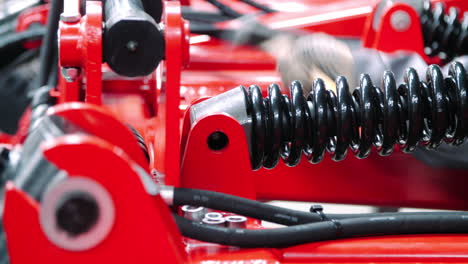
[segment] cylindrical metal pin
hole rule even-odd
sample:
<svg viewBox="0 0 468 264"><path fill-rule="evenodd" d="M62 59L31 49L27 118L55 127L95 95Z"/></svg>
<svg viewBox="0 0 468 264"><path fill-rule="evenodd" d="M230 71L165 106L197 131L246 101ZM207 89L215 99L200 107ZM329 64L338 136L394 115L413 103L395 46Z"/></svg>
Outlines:
<svg viewBox="0 0 468 264"><path fill-rule="evenodd" d="M203 207L194 206L188 205L184 205L181 209L185 218L195 221L201 221L205 215L207 211L207 209Z"/></svg>

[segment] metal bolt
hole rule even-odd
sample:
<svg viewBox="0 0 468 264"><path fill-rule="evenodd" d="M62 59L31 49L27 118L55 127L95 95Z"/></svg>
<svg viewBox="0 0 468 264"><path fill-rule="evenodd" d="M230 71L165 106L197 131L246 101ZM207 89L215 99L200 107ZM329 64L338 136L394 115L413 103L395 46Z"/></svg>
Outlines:
<svg viewBox="0 0 468 264"><path fill-rule="evenodd" d="M390 21L391 25L394 30L399 32L403 32L409 29L412 21L410 16L407 12L402 10L399 10L394 12L391 16Z"/></svg>
<svg viewBox="0 0 468 264"><path fill-rule="evenodd" d="M81 17L81 14L79 13L63 12L60 16L60 20L63 22L70 23L74 23L80 21Z"/></svg>
<svg viewBox="0 0 468 264"><path fill-rule="evenodd" d="M80 68L72 67L62 67L61 71L62 75L68 83L69 82L75 82L79 76L81 71Z"/></svg>
<svg viewBox="0 0 468 264"><path fill-rule="evenodd" d="M135 52L137 50L138 46L138 42L131 40L133 41L129 41L126 46L129 51L131 52Z"/></svg>

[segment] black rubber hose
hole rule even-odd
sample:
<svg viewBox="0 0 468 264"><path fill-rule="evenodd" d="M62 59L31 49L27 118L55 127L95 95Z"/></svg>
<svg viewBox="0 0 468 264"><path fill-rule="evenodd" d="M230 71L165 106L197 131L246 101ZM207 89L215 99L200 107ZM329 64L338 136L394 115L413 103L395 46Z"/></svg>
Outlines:
<svg viewBox="0 0 468 264"><path fill-rule="evenodd" d="M284 208L256 201L222 193L204 190L183 188L174 188L174 205L185 205L202 206L208 208L234 213L253 218L267 221L288 226L310 223L319 222L323 220L322 216L316 213L312 213ZM445 216L456 217L464 215L468 215L468 212L460 211L448 211L446 212L405 212L383 213L351 214L325 214L325 218L338 220L354 218L389 217L412 216L420 216L424 217L431 216Z"/></svg>
<svg viewBox="0 0 468 264"><path fill-rule="evenodd" d="M56 87L58 83L58 53L57 51L53 57L51 70L49 74L48 79L47 85L51 87L52 88Z"/></svg>
<svg viewBox="0 0 468 264"><path fill-rule="evenodd" d="M173 201L175 205L185 205L185 204L205 207L218 210L230 212L258 219L285 225L295 225L321 221L323 219L317 214L311 213L288 209L275 206L239 197L216 192L195 189L179 188L175 188Z"/></svg>
<svg viewBox="0 0 468 264"><path fill-rule="evenodd" d="M51 0L51 4L48 15L47 22L47 30L44 36L43 41L41 46L40 57L40 66L37 83L37 89L47 84L49 75L52 69L54 54L57 49L57 34L60 17L60 15L63 9L63 0Z"/></svg>
<svg viewBox="0 0 468 264"><path fill-rule="evenodd" d="M226 245L242 247L266 247L270 248L287 247L306 243L339 239L368 236L394 235L415 234L438 234L461 233L468 233L468 213L460 215L401 215L389 217L377 217L357 218L298 225L290 227L270 229L244 229L226 228L198 223L174 214L176 222L183 236L202 241Z"/></svg>
<svg viewBox="0 0 468 264"><path fill-rule="evenodd" d="M232 19L233 18L228 17L216 12L209 12L197 11L190 8L184 7L182 7L182 14L183 18L191 21L195 21L205 23L215 23L224 21Z"/></svg>
<svg viewBox="0 0 468 264"><path fill-rule="evenodd" d="M0 43L0 52L7 49L12 46L17 45L29 40L41 39L44 35L46 31L45 28L34 28L36 29L31 29L26 31L20 32L9 33L8 35L2 36Z"/></svg>
<svg viewBox="0 0 468 264"><path fill-rule="evenodd" d="M218 28L215 24L198 22L199 21L191 21L190 26L190 32L194 34L205 34L214 37L218 38L238 44L257 46L263 42L271 38L280 32L279 31L270 29L260 24L250 25L253 27L251 31L247 32L242 31L237 29ZM239 39L241 35L243 35L242 40Z"/></svg>
<svg viewBox="0 0 468 264"><path fill-rule="evenodd" d="M16 70L20 65L28 62L37 57L38 53L39 55L38 49L31 49L33 50L28 50L24 52L17 57L9 64L0 70L0 83L4 81L8 76L7 75ZM0 87L1 90L4 87Z"/></svg>
<svg viewBox="0 0 468 264"><path fill-rule="evenodd" d="M240 0L240 1L249 5L262 11L266 13L272 13L277 11L265 5L259 3L253 0Z"/></svg>
<svg viewBox="0 0 468 264"><path fill-rule="evenodd" d="M205 0L220 10L220 12L229 17L233 18L237 18L243 15L239 13L233 9L217 0Z"/></svg>

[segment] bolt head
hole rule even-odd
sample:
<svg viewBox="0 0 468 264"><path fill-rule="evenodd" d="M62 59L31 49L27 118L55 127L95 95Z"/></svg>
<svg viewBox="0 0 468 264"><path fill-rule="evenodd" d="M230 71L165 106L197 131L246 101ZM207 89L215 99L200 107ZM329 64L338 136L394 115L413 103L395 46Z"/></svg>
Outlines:
<svg viewBox="0 0 468 264"><path fill-rule="evenodd" d="M77 80L80 74L80 70L79 68L71 67L62 67L61 71L63 76L67 82L73 82Z"/></svg>
<svg viewBox="0 0 468 264"><path fill-rule="evenodd" d="M410 16L407 12L402 10L397 10L399 11L396 11L391 15L390 22L393 29L398 32L403 32L407 31L410 27L412 22Z"/></svg>
<svg viewBox="0 0 468 264"><path fill-rule="evenodd" d="M81 18L81 14L77 13L73 13L65 12L60 15L60 19L62 22L71 23L79 22Z"/></svg>

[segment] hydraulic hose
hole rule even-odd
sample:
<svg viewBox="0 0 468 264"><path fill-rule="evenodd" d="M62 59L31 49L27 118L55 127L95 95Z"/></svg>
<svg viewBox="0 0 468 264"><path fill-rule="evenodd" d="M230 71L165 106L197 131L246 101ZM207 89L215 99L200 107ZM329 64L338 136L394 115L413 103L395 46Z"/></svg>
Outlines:
<svg viewBox="0 0 468 264"><path fill-rule="evenodd" d="M233 18L237 18L243 15L228 6L217 0L205 0L208 2L217 8L218 8L219 11L226 16Z"/></svg>
<svg viewBox="0 0 468 264"><path fill-rule="evenodd" d="M48 29L45 33L41 47L40 56L40 65L39 74L37 82L37 89L47 84L49 75L51 71L57 69L52 69L53 61L55 54L58 50L57 45L57 34L60 15L63 9L63 0L52 0L50 9L48 15L46 28Z"/></svg>
<svg viewBox="0 0 468 264"><path fill-rule="evenodd" d="M173 205L187 205L200 206L212 209L229 212L253 218L283 225L289 226L319 222L324 221L323 216L316 213L312 213L284 208L244 198L217 192L204 190L184 188L174 188ZM460 211L455 211L451 212L414 212L378 213L356 214L326 214L326 219L343 220L341 219L360 218L390 217L409 216L419 216L423 217L434 216L442 216L459 217L464 215L468 215L468 212Z"/></svg>
<svg viewBox="0 0 468 264"><path fill-rule="evenodd" d="M252 0L239 0L242 2L260 10L266 13L272 13L277 11L273 9L266 5L264 5L256 1Z"/></svg>
<svg viewBox="0 0 468 264"><path fill-rule="evenodd" d="M371 217L364 217L305 224L282 228L268 229L244 229L226 228L215 226L201 224L184 218L178 215L174 215L177 224L183 236L207 242L240 247L269 247L273 248L293 246L306 243L356 237L390 235L419 234L438 234L461 233L468 233L468 213L455 215L402 215Z"/></svg>
<svg viewBox="0 0 468 264"><path fill-rule="evenodd" d="M17 33L11 33L5 36L3 36L0 42L0 52L2 52L6 50L10 47L14 45L17 45L29 40L41 39L44 35L46 31L45 28L40 27L38 28L32 29L25 31Z"/></svg>
<svg viewBox="0 0 468 264"><path fill-rule="evenodd" d="M279 207L239 197L221 193L203 190L180 188L175 188L173 201L175 205L187 205L201 206L217 210L226 211L254 218L267 221L285 225L295 225L321 221L321 217L319 215L310 213L293 210Z"/></svg>

